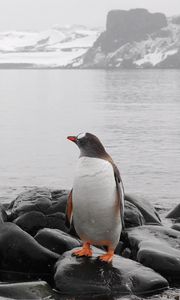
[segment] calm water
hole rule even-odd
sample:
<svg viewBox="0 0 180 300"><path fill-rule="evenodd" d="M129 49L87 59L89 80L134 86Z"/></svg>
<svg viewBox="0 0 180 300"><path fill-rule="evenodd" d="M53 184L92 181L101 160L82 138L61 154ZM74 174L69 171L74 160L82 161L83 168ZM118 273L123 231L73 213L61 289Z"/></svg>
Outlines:
<svg viewBox="0 0 180 300"><path fill-rule="evenodd" d="M74 144L66 140L66 135L87 131L92 132L98 135L120 168L126 191L149 199L153 202L162 204L166 207L170 207L179 202L180 186L180 71L170 70L137 70L133 71L61 70L0 70L0 195L1 201L11 200L26 187L33 186L46 186L58 188L70 188L72 184L75 166L78 156L78 150Z"/></svg>

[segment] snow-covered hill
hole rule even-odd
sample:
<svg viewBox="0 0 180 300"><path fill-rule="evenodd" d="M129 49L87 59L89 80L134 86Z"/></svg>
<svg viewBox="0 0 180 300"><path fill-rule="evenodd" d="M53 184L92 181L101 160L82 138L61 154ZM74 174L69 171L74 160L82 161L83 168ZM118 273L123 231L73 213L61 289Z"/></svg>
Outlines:
<svg viewBox="0 0 180 300"><path fill-rule="evenodd" d="M106 31L102 33L95 43L93 47L87 51L83 58L82 68L86 68L164 68L180 68L180 17L176 16L168 19L165 15L159 13L155 14L151 14L147 10L141 9L135 9L137 10L123 11L113 11L108 14L107 21Z"/></svg>
<svg viewBox="0 0 180 300"><path fill-rule="evenodd" d="M0 32L0 66L7 66L42 67L65 67L73 61L78 58L82 56L93 44L100 34L100 30L90 29L83 26L72 26L60 27L56 26L50 30L48 30L41 32L19 32L15 31L7 32Z"/></svg>

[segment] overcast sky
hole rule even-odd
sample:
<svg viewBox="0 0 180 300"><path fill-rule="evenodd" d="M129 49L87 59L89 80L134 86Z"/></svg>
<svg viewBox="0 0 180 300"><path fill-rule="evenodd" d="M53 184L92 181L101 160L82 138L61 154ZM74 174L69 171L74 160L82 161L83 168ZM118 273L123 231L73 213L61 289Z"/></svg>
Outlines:
<svg viewBox="0 0 180 300"><path fill-rule="evenodd" d="M95 27L98 26L105 26L105 20L108 11L112 9L127 9L139 7L146 8L153 12L162 12L169 16L177 14L180 14L180 0L0 0L0 31L9 30L40 30L49 28L57 24L61 25L74 24L81 24Z"/></svg>

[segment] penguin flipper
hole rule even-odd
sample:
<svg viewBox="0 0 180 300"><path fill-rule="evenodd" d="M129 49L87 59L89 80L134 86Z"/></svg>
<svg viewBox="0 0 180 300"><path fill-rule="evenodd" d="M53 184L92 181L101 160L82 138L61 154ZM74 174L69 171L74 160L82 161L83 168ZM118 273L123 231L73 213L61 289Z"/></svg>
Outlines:
<svg viewBox="0 0 180 300"><path fill-rule="evenodd" d="M122 225L122 229L126 228L125 227L124 220L124 189L122 181L119 170L118 169L116 165L114 164L113 163L114 175L116 183L117 192L118 204L120 211Z"/></svg>
<svg viewBox="0 0 180 300"><path fill-rule="evenodd" d="M66 227L70 228L72 221L73 208L72 199L72 191L74 190L71 190L68 197L66 209L65 219L65 223Z"/></svg>

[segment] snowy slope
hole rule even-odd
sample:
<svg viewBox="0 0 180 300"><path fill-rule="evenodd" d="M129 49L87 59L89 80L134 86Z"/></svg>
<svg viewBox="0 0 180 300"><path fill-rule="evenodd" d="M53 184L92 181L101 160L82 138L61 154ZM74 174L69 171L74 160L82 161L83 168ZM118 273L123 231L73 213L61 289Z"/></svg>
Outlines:
<svg viewBox="0 0 180 300"><path fill-rule="evenodd" d="M72 26L60 27L56 26L50 30L39 32L19 32L15 31L7 32L0 32L0 62L1 66L8 64L31 64L35 67L64 67L69 64L75 59L83 55L93 44L99 35L101 33L97 30L91 29L81 26Z"/></svg>
<svg viewBox="0 0 180 300"><path fill-rule="evenodd" d="M83 58L82 65L81 67L86 68L180 68L180 22L174 22L173 18L171 19L167 19L167 26L162 28L159 30L147 35L145 38L138 41L132 39L132 41L126 42L118 47L113 51L103 51L103 45L107 42L103 40L106 32L102 34L92 48L88 50L88 51Z"/></svg>

